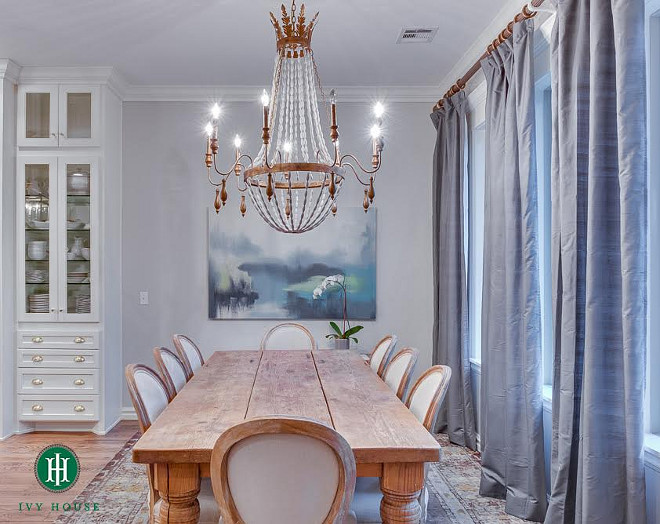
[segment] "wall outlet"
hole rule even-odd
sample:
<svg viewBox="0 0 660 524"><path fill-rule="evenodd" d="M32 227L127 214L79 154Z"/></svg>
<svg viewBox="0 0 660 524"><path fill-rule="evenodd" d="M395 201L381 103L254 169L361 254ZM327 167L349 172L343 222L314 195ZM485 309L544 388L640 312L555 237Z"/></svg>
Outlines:
<svg viewBox="0 0 660 524"><path fill-rule="evenodd" d="M149 296L147 291L143 291L139 292L139 304L142 305L148 305L149 303Z"/></svg>

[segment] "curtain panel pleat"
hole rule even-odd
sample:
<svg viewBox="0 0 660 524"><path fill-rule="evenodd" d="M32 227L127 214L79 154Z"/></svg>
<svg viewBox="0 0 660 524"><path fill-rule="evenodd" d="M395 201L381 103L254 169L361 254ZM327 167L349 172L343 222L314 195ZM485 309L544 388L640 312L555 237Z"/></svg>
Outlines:
<svg viewBox="0 0 660 524"><path fill-rule="evenodd" d="M557 14L552 36L553 146L552 173L552 246L554 354L552 476L550 504L545 522L549 524L615 523L638 524L646 523L643 451L643 408L646 342L646 267L647 203L644 14L644 0L556 0Z"/></svg>
<svg viewBox="0 0 660 524"><path fill-rule="evenodd" d="M440 429L447 432L451 442L476 450L476 436L470 370L468 335L468 312L464 247L464 218L463 195L465 179L465 150L467 131L466 111L467 105L466 95L462 92L444 101L443 107L431 114L437 133L434 155L433 188L433 209L434 299L435 303L433 363L447 365L452 368L452 376L446 398L438 418Z"/></svg>
<svg viewBox="0 0 660 524"><path fill-rule="evenodd" d="M524 519L542 521L546 510L541 387L542 383L541 324L538 255L538 241L533 64L533 20L527 20L514 25L513 35L481 62L487 85L486 112L486 168L482 321L481 434L482 460L480 494L505 499L506 512Z"/></svg>

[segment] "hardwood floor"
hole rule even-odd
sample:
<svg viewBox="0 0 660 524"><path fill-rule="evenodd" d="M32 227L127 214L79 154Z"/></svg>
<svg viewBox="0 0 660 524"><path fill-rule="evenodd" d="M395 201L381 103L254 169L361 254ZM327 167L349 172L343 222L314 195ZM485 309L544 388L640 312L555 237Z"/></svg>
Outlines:
<svg viewBox="0 0 660 524"><path fill-rule="evenodd" d="M19 524L25 522L54 522L62 512L52 512L50 503L59 503L60 507L67 502L71 502L139 429L137 423L132 421L122 421L105 436L99 436L92 433L70 433L38 432L10 437L0 443L0 522L9 522ZM76 484L70 490L59 494L48 492L39 485L34 474L34 461L39 451L49 444L64 443L75 451L81 463L80 476ZM30 512L24 509L26 503L44 503L39 512L34 504ZM22 501L24 510L19 512L19 505Z"/></svg>

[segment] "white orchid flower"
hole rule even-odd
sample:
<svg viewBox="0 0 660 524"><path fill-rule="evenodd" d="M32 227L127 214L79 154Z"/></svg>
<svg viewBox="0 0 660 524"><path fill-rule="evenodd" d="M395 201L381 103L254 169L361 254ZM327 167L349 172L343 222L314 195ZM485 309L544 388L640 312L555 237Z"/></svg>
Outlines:
<svg viewBox="0 0 660 524"><path fill-rule="evenodd" d="M313 291L313 299L317 299L321 296L323 291L320 287L316 287Z"/></svg>

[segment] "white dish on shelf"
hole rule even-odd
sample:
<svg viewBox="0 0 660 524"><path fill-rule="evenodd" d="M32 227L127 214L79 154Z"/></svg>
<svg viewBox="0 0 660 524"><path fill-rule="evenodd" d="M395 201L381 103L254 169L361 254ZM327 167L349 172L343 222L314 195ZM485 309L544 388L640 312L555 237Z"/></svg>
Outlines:
<svg viewBox="0 0 660 524"><path fill-rule="evenodd" d="M44 221L32 220L28 222L28 226L34 229L45 230L49 229L49 221Z"/></svg>
<svg viewBox="0 0 660 524"><path fill-rule="evenodd" d="M86 225L83 221L77 220L70 220L68 221L67 222L67 229L70 230L77 230L84 229Z"/></svg>

